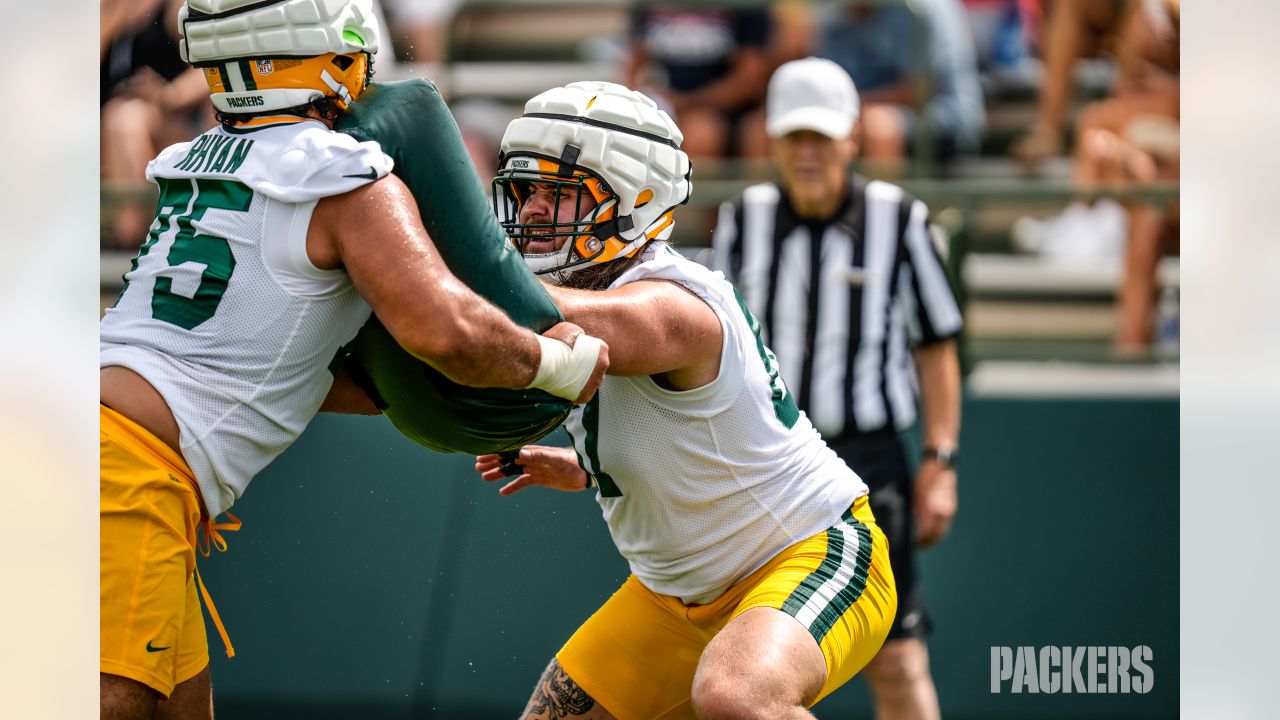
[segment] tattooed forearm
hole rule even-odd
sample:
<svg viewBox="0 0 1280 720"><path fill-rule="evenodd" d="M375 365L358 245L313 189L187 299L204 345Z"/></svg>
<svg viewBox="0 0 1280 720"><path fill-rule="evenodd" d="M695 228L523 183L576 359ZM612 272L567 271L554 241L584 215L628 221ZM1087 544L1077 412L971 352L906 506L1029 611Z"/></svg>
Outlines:
<svg viewBox="0 0 1280 720"><path fill-rule="evenodd" d="M557 661L553 659L542 676L531 698L524 714L525 718L546 718L550 720L564 718L581 717L594 708L596 702L565 673Z"/></svg>

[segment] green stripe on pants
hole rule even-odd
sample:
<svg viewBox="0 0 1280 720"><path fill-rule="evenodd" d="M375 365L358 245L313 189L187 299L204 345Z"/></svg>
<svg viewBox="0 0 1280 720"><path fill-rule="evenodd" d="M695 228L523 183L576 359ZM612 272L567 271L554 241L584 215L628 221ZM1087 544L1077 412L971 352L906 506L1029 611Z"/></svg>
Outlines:
<svg viewBox="0 0 1280 720"><path fill-rule="evenodd" d="M842 561L845 542L843 532L836 526L827 531L828 541L827 554L821 564L802 581L783 604L782 610L793 616L797 615L818 589L827 581L834 577Z"/></svg>
<svg viewBox="0 0 1280 720"><path fill-rule="evenodd" d="M844 613L858 600L865 589L872 552L872 542L869 527L856 522L854 529L858 543L854 572L849 584L840 590L832 600L818 615L810 629L816 640L820 642Z"/></svg>

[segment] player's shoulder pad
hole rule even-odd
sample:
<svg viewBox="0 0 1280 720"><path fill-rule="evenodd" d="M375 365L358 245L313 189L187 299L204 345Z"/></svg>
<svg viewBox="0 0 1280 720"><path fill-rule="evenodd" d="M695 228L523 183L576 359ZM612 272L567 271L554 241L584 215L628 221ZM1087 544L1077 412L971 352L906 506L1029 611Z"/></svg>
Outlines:
<svg viewBox="0 0 1280 720"><path fill-rule="evenodd" d="M156 177L167 175L167 170L174 167L187 157L194 144L194 140L173 144L160 151L155 158L148 162L145 172L147 180L154 182Z"/></svg>
<svg viewBox="0 0 1280 720"><path fill-rule="evenodd" d="M391 172L394 163L375 141L360 142L348 135L313 124L308 124L289 141L276 149L264 170L262 182L254 189L282 202L302 202L345 193L377 180Z"/></svg>
<svg viewBox="0 0 1280 720"><path fill-rule="evenodd" d="M234 180L245 184L255 191L282 202L299 203L348 192L385 176L392 170L393 162L375 141L361 142L345 134L335 132L318 123L307 122L266 128L246 133L230 132L217 126L191 141L166 148L147 167L147 178L153 180L159 177L175 179L210 178Z"/></svg>

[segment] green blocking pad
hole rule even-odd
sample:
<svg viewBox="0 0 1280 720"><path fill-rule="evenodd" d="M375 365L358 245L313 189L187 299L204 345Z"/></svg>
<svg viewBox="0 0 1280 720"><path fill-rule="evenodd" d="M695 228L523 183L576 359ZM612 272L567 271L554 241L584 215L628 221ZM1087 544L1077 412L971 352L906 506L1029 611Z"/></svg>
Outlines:
<svg viewBox="0 0 1280 720"><path fill-rule="evenodd" d="M452 272L477 293L505 311L515 322L540 333L563 319L557 308L505 235L479 182L451 113L434 85L420 78L406 81L372 84L342 117L335 128L362 141L376 141L395 162L394 171L414 194L424 225ZM375 316L363 327L351 346L347 367L401 433L433 451L478 454L506 451L534 442L560 425L572 403L539 390L476 388L456 384L400 347Z"/></svg>

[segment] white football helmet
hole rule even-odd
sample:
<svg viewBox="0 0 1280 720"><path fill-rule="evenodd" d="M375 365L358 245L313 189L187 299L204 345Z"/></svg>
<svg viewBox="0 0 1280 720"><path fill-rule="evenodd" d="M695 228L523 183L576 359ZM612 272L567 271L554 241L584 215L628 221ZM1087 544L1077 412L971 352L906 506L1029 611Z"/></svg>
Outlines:
<svg viewBox="0 0 1280 720"><path fill-rule="evenodd" d="M178 45L183 60L203 69L217 110L229 113L256 113L304 105L326 95L335 97L343 109L362 92L371 73L372 55L378 51L380 35L372 0L187 0L180 10L179 25L182 37Z"/></svg>
<svg viewBox="0 0 1280 720"><path fill-rule="evenodd" d="M587 80L543 92L526 103L524 115L510 123L503 138L494 188L495 213L522 254L529 240L565 237L567 241L556 251L525 256L526 262L536 274L549 274L556 283L590 263L602 263L632 256L651 240L668 238L672 232L674 208L688 201L691 191L691 163L679 146L684 136L669 116L645 95L614 83ZM520 209L530 195L533 183L555 183L557 204L564 186L574 186L580 199L587 192L595 202L595 209L576 223L520 223Z"/></svg>

